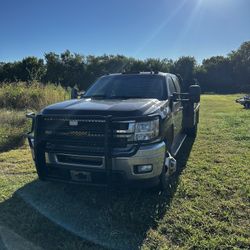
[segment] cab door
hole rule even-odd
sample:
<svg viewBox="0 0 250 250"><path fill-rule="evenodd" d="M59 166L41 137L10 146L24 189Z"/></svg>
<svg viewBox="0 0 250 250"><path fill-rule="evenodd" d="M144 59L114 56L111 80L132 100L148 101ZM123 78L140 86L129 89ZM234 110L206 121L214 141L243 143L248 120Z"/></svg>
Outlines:
<svg viewBox="0 0 250 250"><path fill-rule="evenodd" d="M174 131L174 137L175 137L180 133L182 132L182 116L183 107L181 101L175 100L177 101L173 101L172 108ZM178 94L180 94L180 86L175 84L174 79L173 81L172 77L168 77L168 87L169 99L173 94L174 92Z"/></svg>

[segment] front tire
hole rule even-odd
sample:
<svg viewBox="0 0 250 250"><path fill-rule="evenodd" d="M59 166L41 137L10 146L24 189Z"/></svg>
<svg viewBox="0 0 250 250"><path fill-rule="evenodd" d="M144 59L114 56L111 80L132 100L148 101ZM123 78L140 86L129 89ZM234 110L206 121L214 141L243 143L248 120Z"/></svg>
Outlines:
<svg viewBox="0 0 250 250"><path fill-rule="evenodd" d="M37 167L37 175L39 180L42 181L46 181L46 176L44 172L42 171Z"/></svg>
<svg viewBox="0 0 250 250"><path fill-rule="evenodd" d="M175 159L168 153L168 157L164 159L164 161L161 175L160 176L160 189L163 191L168 191L170 188L170 183L172 179L172 177L176 171L177 169L177 164Z"/></svg>
<svg viewBox="0 0 250 250"><path fill-rule="evenodd" d="M169 170L164 164L162 172L160 176L160 180L159 189L162 191L168 191L170 187L170 181L171 177L169 171Z"/></svg>

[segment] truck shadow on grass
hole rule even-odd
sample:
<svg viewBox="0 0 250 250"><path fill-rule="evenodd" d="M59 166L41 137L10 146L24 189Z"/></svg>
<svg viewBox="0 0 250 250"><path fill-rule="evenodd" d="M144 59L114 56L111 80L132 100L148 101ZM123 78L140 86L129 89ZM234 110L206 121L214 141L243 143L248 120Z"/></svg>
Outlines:
<svg viewBox="0 0 250 250"><path fill-rule="evenodd" d="M61 235L65 235L63 240L73 240L80 241L84 240L105 248L114 249L138 249L143 243L149 229L157 227L157 221L161 220L170 207L179 182L179 178L183 169L185 168L194 140L187 138L177 156L178 164L178 170L171 183L168 193L157 192L156 190L115 188L111 190L73 185L35 181L28 184L17 190L13 197L0 205L0 209L6 211L10 218L6 222L6 217L1 219L7 223L7 226L13 228L18 234L27 239L34 238L28 235L34 231L40 236L34 240L36 244L47 249L55 249L54 241ZM33 211L33 220L24 210ZM14 218L11 218L10 214L14 214ZM51 236L47 236L49 230ZM90 249L95 249L92 245ZM28 232L26 227L29 227Z"/></svg>

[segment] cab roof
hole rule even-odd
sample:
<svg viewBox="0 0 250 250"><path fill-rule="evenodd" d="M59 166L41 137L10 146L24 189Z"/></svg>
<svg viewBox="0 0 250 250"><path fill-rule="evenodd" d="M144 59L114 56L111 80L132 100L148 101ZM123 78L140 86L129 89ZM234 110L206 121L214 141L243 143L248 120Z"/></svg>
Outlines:
<svg viewBox="0 0 250 250"><path fill-rule="evenodd" d="M169 73L162 72L156 71L150 71L142 72L144 71L141 71L137 72L128 72L118 73L106 74L108 75L112 75L110 76L115 75L155 75L170 76L176 76L176 75Z"/></svg>

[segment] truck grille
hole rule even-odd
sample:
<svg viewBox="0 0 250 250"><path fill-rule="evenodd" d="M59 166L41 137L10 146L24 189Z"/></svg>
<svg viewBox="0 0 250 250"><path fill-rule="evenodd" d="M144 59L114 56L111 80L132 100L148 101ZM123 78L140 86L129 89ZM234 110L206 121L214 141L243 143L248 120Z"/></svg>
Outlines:
<svg viewBox="0 0 250 250"><path fill-rule="evenodd" d="M52 152L66 152L70 153L77 152L83 154L89 154L104 155L105 132L109 139L109 144L112 149L118 148L127 148L130 140L133 136L133 132L129 127L129 122L111 122L110 127L108 131L106 131L106 121L103 119L90 119L79 117L73 116L69 117L65 117L41 116L41 120L39 122L39 135L41 139L45 142L45 150Z"/></svg>

